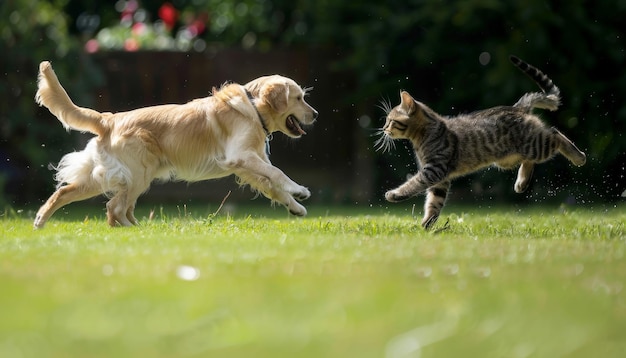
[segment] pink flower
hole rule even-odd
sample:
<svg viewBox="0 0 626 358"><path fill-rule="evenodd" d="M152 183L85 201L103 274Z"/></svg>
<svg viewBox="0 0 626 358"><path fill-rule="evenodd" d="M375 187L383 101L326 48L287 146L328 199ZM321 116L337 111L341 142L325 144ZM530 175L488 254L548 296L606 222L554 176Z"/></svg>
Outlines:
<svg viewBox="0 0 626 358"><path fill-rule="evenodd" d="M146 24L139 22L132 25L131 31L133 35L138 36L142 35L147 29L147 28Z"/></svg>
<svg viewBox="0 0 626 358"><path fill-rule="evenodd" d="M126 51L130 51L133 52L138 50L139 48L139 43L133 38L129 38L125 40L124 44L124 48Z"/></svg>
<svg viewBox="0 0 626 358"><path fill-rule="evenodd" d="M98 51L99 49L99 44L98 40L94 39L89 39L85 44L85 51L88 53L94 53Z"/></svg>
<svg viewBox="0 0 626 358"><path fill-rule="evenodd" d="M137 0L130 0L128 1L127 1L124 7L124 10L129 12L134 13L139 8L139 4Z"/></svg>
<svg viewBox="0 0 626 358"><path fill-rule="evenodd" d="M195 19L188 27L189 31L191 32L194 37L199 35L203 33L206 27L205 23L198 19Z"/></svg>
<svg viewBox="0 0 626 358"><path fill-rule="evenodd" d="M158 14L160 18L165 24L167 29L170 30L174 27L178 18L178 12L172 4L166 1L158 10Z"/></svg>

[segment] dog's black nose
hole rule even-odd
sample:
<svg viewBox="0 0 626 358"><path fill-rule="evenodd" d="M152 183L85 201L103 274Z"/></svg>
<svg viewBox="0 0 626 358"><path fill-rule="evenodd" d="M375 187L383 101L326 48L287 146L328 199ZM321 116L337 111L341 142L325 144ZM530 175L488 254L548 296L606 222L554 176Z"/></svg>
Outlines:
<svg viewBox="0 0 626 358"><path fill-rule="evenodd" d="M313 119L316 120L319 114L318 111L314 110L313 111Z"/></svg>

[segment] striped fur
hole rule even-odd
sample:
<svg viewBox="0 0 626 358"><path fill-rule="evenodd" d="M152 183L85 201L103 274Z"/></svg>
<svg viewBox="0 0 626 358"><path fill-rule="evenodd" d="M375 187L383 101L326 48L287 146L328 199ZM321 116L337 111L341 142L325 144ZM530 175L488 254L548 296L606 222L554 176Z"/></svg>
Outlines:
<svg viewBox="0 0 626 358"><path fill-rule="evenodd" d="M566 137L555 128L547 126L531 111L535 108L556 110L560 104L559 90L543 72L512 55L511 62L538 84L542 92L524 94L514 106L500 106L452 117L441 116L424 104L413 99L408 92L401 91L401 104L387 111L386 123L380 132L381 136L377 143L378 149L389 150L393 147L393 139L408 139L412 142L420 169L417 174L398 187L385 193L386 201L395 202L426 192L426 199L422 226L427 229L435 223L444 205L452 179L492 165L505 169L519 168L514 190L519 193L524 192L528 187L535 164L547 161L558 153L563 155L576 166L584 165L587 157Z"/></svg>

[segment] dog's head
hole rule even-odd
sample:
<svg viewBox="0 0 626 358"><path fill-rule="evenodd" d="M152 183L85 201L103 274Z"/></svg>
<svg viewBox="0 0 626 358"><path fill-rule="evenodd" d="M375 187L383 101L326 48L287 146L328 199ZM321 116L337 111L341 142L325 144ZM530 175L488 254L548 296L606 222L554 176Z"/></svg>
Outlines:
<svg viewBox="0 0 626 358"><path fill-rule="evenodd" d="M255 103L264 120L272 123L266 123L267 128L271 131L280 131L293 138L297 138L306 133L302 128L303 125L310 125L314 123L319 113L305 101L306 91L301 88L296 82L289 78L277 75L271 75L258 78L246 84L245 88L252 94L255 99Z"/></svg>

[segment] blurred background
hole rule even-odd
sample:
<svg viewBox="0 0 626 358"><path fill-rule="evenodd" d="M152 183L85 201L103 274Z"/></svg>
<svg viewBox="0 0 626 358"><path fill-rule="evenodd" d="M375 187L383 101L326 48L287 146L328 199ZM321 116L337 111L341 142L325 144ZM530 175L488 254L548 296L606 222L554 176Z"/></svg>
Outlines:
<svg viewBox="0 0 626 358"><path fill-rule="evenodd" d="M560 88L564 103L559 111L540 114L546 122L557 127L588 155L587 165L577 169L561 156L536 168L533 186L522 196L513 192L515 173L489 169L455 181L450 198L457 203L497 202L581 204L618 202L626 195L626 107L623 103L626 92L626 41L623 23L626 1L465 0L461 1L421 0L382 1L298 0L130 0L108 1L86 0L1 0L0 11L0 207L37 207L52 193L55 185L49 163L57 163L66 152L80 150L92 135L65 131L56 118L34 103L38 63L50 59L61 82L77 105L104 111L120 111L164 103L181 103L208 95L212 87L228 81L243 83L262 75L277 73L294 78L301 86L314 88L308 100L321 114L318 121L303 138L294 141L276 133L271 144L271 160L288 175L313 191L310 202L328 205L351 204L384 205L383 192L398 185L417 170L409 143L399 143L393 153L376 153L373 133L384 124L384 112L378 107L383 99L397 105L401 88L445 116L500 105L513 104L524 93L539 88L508 62L508 54L515 54L546 72ZM232 189L231 201L248 200L254 196L248 189L239 189L233 178L192 184L176 183L154 185L139 202L187 203L208 201L217 204Z"/></svg>

